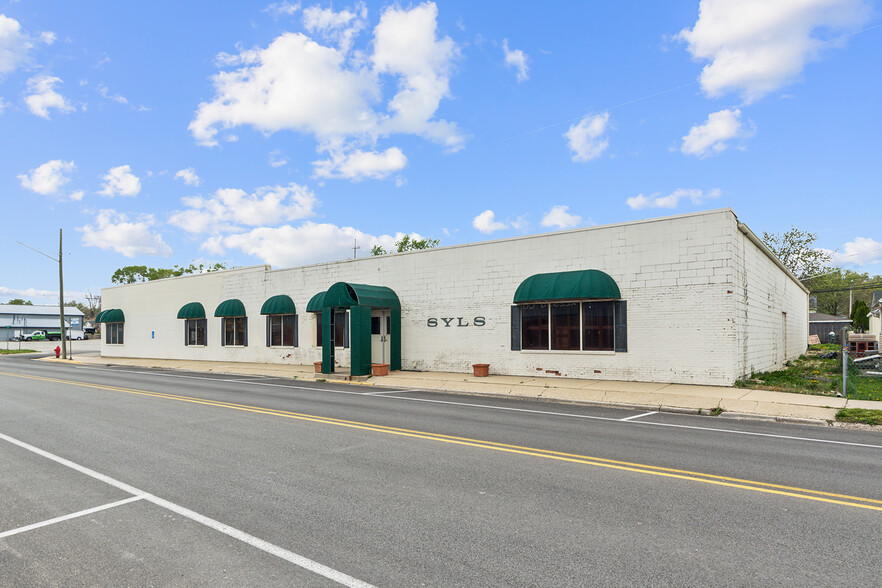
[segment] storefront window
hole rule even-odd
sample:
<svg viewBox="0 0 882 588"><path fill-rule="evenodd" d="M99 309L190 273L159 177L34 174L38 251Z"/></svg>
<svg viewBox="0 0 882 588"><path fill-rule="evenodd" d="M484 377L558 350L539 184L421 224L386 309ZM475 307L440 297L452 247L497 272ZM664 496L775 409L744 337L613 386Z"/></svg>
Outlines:
<svg viewBox="0 0 882 588"><path fill-rule="evenodd" d="M246 330L247 317L223 317L223 337L222 344L225 346L247 346Z"/></svg>
<svg viewBox="0 0 882 588"><path fill-rule="evenodd" d="M614 350L614 302L606 301L604 302L586 302L582 303L584 321L583 336L583 350Z"/></svg>
<svg viewBox="0 0 882 588"><path fill-rule="evenodd" d="M548 304L539 304L537 305L525 305L521 306L523 349L528 350L537 350L548 349L549 345L549 335Z"/></svg>
<svg viewBox="0 0 882 588"><path fill-rule="evenodd" d="M117 344L122 345L124 342L124 323L106 323L104 327L105 333L105 342L108 344Z"/></svg>
<svg viewBox="0 0 882 588"><path fill-rule="evenodd" d="M514 324L520 321L520 334L513 328L513 350L590 351L627 351L625 301L619 300L572 302L539 304L517 304L517 312L513 317Z"/></svg>
<svg viewBox="0 0 882 588"><path fill-rule="evenodd" d="M187 319L185 322L185 345L190 346L206 346L206 329L207 319Z"/></svg>
<svg viewBox="0 0 882 588"><path fill-rule="evenodd" d="M269 332L269 346L276 346L291 347L296 346L295 331L296 315L291 314L287 315L272 315L267 317Z"/></svg>
<svg viewBox="0 0 882 588"><path fill-rule="evenodd" d="M570 303L551 304L551 350L580 350L580 327L579 304L575 302Z"/></svg>

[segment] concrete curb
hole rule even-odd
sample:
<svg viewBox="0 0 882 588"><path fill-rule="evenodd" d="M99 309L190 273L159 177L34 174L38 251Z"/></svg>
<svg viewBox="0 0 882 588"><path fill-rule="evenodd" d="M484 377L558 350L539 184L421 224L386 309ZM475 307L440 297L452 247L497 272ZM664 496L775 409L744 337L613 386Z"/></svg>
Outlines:
<svg viewBox="0 0 882 588"><path fill-rule="evenodd" d="M309 370L286 370L263 372L255 365L247 364L251 369L242 369L230 364L202 365L196 368L178 363L168 366L151 364L148 360L143 363L114 363L111 358L89 358L85 361L68 360L64 363L104 365L110 367L139 367L153 369L235 376L254 376L311 383L326 383L368 387L383 386L404 391L423 391L479 398L507 398L575 405L713 417L737 420L747 420L816 426L846 426L852 423L836 423L834 419L817 414L819 410L833 407L818 406L816 402L805 404L787 402L778 397L741 399L720 398L717 390L685 394L680 388L667 394L640 390L625 392L624 383L615 383L607 389L596 382L587 387L571 386L538 388L534 382L523 386L507 381L470 381L466 374L461 382L457 379L430 377L422 381L430 386L422 385L418 377L405 377L403 382L377 377L368 382L329 378ZM771 409L766 413L727 409L722 404L742 404L737 408ZM851 427L869 430L881 429L870 425ZM53 357L42 357L38 361L60 361ZM790 416L785 413L800 414L800 410L812 416ZM632 396L617 403L616 395ZM724 411L715 415L711 412L720 408ZM665 399L673 404L664 404Z"/></svg>

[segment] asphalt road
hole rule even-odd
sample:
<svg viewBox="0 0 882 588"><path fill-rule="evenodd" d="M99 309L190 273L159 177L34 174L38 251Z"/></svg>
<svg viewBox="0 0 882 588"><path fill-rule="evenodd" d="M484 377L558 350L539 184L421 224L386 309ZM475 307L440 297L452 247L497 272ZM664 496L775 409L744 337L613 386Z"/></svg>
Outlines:
<svg viewBox="0 0 882 588"><path fill-rule="evenodd" d="M74 365L3 356L0 360L0 585L354 586L819 585L879 585L882 566L879 550L882 515L882 433L625 410L274 379Z"/></svg>

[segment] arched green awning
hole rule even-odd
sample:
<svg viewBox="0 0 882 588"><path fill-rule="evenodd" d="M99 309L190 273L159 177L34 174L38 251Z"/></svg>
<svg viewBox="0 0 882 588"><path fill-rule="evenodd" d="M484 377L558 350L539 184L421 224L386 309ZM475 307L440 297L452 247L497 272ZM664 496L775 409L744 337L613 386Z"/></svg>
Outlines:
<svg viewBox="0 0 882 588"><path fill-rule="evenodd" d="M352 306L362 306L374 308L385 308L400 309L400 302L394 291L387 287L383 286L352 284L344 282L338 282L331 286L325 294L323 302L323 308L348 308Z"/></svg>
<svg viewBox="0 0 882 588"><path fill-rule="evenodd" d="M177 315L177 319L205 319L205 311L203 305L198 302L191 302L184 305L179 311Z"/></svg>
<svg viewBox="0 0 882 588"><path fill-rule="evenodd" d="M266 300L261 308L260 314L265 315L296 314L296 309L293 300L286 294L274 296Z"/></svg>
<svg viewBox="0 0 882 588"><path fill-rule="evenodd" d="M119 309L109 309L102 311L95 317L94 322L97 323L118 323L125 322L125 319L123 311Z"/></svg>
<svg viewBox="0 0 882 588"><path fill-rule="evenodd" d="M597 299L621 299L621 293L615 281L607 274L598 270L577 270L573 271L538 274L529 277L522 282L515 292L514 303L522 303L538 301L562 300Z"/></svg>
<svg viewBox="0 0 882 588"><path fill-rule="evenodd" d="M312 297L308 302L306 312L321 312L323 307L323 303L326 292L320 292Z"/></svg>
<svg viewBox="0 0 882 588"><path fill-rule="evenodd" d="M230 299L219 304L214 313L214 317L242 317L246 316L246 313L244 305L239 299Z"/></svg>

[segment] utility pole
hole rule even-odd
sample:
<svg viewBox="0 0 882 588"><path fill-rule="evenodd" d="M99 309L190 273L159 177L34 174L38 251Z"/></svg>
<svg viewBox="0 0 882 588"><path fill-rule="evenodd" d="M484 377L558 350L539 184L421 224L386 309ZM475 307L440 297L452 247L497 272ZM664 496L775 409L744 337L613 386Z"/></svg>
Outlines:
<svg viewBox="0 0 882 588"><path fill-rule="evenodd" d="M354 239L353 253L353 257L354 259L357 258L357 250L360 249L360 246L357 246L357 239Z"/></svg>
<svg viewBox="0 0 882 588"><path fill-rule="evenodd" d="M59 266L59 307L60 313L62 358L73 359L67 356L67 331L65 327L63 284L63 266L62 229L59 229L59 253L57 259L54 257L19 241L17 243L50 259L57 262Z"/></svg>
<svg viewBox="0 0 882 588"><path fill-rule="evenodd" d="M63 261L62 238L62 230L60 227L59 232L59 253L58 257L59 271L59 298L60 312L61 334L61 357L67 359L73 359L67 355L67 331L65 325L64 305L63 282Z"/></svg>

